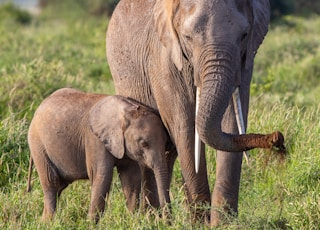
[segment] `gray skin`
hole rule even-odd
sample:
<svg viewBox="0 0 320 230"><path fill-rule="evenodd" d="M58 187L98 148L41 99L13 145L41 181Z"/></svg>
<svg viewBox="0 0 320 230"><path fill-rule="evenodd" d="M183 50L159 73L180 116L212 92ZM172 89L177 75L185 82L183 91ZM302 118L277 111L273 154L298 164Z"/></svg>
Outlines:
<svg viewBox="0 0 320 230"><path fill-rule="evenodd" d="M238 131L232 101L232 93L235 87L239 86L245 126L246 128L249 100L249 92L255 54L268 30L269 16L269 0L174 0L170 1L158 0L121 0L114 11L108 26L106 42L108 61L114 81L117 94L133 98L159 111L162 120L165 125L176 148L171 154L173 162L177 151L179 157L182 173L186 186L187 197L190 203L210 203L210 195L204 150L204 145L202 145L200 167L197 175L194 168L194 136L196 126L202 142L218 150L217 157L216 179L212 196L211 225L217 225L221 219L221 215L217 210L222 208L233 213L238 213L238 199L242 159L242 151L257 148L263 148L282 147L283 137L280 132L264 135L257 134L243 135L238 135ZM195 112L195 98L196 86L201 90L199 109L196 116ZM156 192L152 192L153 197L149 200L156 200ZM149 190L153 187L146 182L146 186ZM196 210L200 216L204 214ZM152 178L151 172L146 173Z"/></svg>
<svg viewBox="0 0 320 230"><path fill-rule="evenodd" d="M169 182L167 161L165 156L167 140L167 134L159 116L150 109L130 99L120 96L108 96L100 94L93 94L81 92L77 90L65 88L58 90L43 101L37 110L31 123L28 134L28 140L31 153L30 162L28 184L27 190L30 190L31 173L33 160L37 170L44 195L43 220L51 219L56 209L57 196L71 183L76 180L87 179L91 180L91 199L89 211L89 218L98 222L100 214L104 211L106 199L110 189L114 167L116 167L119 174L128 209L132 211L139 205L139 197L141 189L141 168L148 167L156 174L156 185L160 199L160 206L165 207L170 203L169 192Z"/></svg>

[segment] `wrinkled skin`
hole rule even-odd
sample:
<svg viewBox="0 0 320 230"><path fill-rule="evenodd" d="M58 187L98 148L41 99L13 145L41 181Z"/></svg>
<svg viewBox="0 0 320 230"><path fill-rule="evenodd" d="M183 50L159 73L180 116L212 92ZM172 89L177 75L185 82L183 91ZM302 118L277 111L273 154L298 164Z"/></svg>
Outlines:
<svg viewBox="0 0 320 230"><path fill-rule="evenodd" d="M113 173L113 168L116 167L119 174L128 209L133 211L139 203L139 196L141 189L141 175L140 168L148 167L156 174L156 183L155 187L158 191L160 206L165 207L170 202L169 193L169 181L167 161L165 155L167 140L167 133L159 117L152 111L134 101L121 96L110 96L85 93L72 89L65 88L57 91L43 101L36 112L29 128L28 139L31 153L28 186L30 191L31 170L33 160L38 173L44 194L44 201L43 220L51 219L56 209L56 198L68 184L80 179L90 179L92 187L89 214L90 219L97 221L105 206L105 201L109 192Z"/></svg>
<svg viewBox="0 0 320 230"><path fill-rule="evenodd" d="M174 0L170 1L154 0L121 0L117 6L109 23L106 42L108 61L114 81L117 94L132 97L158 110L176 148L171 154L173 161L177 152L181 166L183 178L185 182L187 195L189 203L210 203L210 195L204 151L204 145L202 145L200 167L198 174L194 171L194 136L196 126L202 142L218 150L217 159L216 180L212 196L211 225L218 225L222 215L216 210L221 208L236 214L238 207L238 198L242 159L242 151L254 148L273 147L276 141L272 140L278 136L283 139L282 134L277 132L269 135L252 134L239 136L231 97L235 87L239 86L245 127L247 123L250 84L252 73L254 56L264 37L267 32L269 20L269 0ZM195 98L196 86L201 90L199 109L195 116ZM196 210L195 215L209 215ZM157 192L152 192L155 197Z"/></svg>

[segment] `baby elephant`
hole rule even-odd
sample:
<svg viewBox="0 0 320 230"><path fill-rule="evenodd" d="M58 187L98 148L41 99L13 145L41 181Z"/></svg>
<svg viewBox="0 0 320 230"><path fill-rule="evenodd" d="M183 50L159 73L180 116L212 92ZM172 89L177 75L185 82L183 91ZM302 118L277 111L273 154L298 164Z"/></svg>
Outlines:
<svg viewBox="0 0 320 230"><path fill-rule="evenodd" d="M145 166L151 168L155 174L161 208L170 202L168 168L165 156L167 137L166 131L159 117L149 109L130 99L120 96L110 96L99 94L84 93L74 89L65 88L56 91L43 101L35 113L28 132L28 140L31 153L28 182L28 190L30 190L30 184L33 161L37 170L44 195L44 208L42 218L44 220L51 219L56 209L57 196L73 181L81 179L90 179L92 188L89 212L89 218L98 221L100 214L104 211L105 203L110 187L113 174L113 167L116 165L129 210L134 210L138 202L141 186L141 179L140 168Z"/></svg>

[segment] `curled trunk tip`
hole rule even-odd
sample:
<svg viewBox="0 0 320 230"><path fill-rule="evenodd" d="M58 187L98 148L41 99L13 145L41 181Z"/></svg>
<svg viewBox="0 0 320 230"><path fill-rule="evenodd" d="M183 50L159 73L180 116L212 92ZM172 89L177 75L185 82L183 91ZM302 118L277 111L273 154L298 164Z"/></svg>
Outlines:
<svg viewBox="0 0 320 230"><path fill-rule="evenodd" d="M275 149L278 153L282 154L286 154L286 148L284 144L285 139L283 135L280 131L277 131L271 134L272 135L271 146L272 144L271 148Z"/></svg>
<svg viewBox="0 0 320 230"><path fill-rule="evenodd" d="M284 137L282 133L278 131L277 131L270 134L251 134L235 135L232 139L233 142L240 148L244 151L256 148L275 149L276 151L285 153L286 149L284 145Z"/></svg>

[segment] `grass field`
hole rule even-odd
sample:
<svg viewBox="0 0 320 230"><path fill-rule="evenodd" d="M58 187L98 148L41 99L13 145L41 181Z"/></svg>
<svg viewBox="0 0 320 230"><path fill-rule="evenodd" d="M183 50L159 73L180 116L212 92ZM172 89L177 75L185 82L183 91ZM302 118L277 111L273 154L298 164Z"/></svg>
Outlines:
<svg viewBox="0 0 320 230"><path fill-rule="evenodd" d="M72 13L66 9L49 8L38 16L33 16L7 5L0 6L0 190L0 229L197 229L206 229L201 223L190 223L182 186L182 181L178 161L175 166L171 189L173 220L171 226L151 213L138 212L131 214L127 211L118 178L115 174L106 210L97 226L86 219L90 194L90 187L88 181L79 181L68 187L60 197L56 216L52 223L45 224L40 221L43 205L43 195L35 169L33 176L33 191L25 194L29 153L26 137L28 126L35 110L43 98L58 88L69 86L92 92L114 93L113 85L105 55L105 33L107 25L107 18L88 15L83 9L72 6ZM270 30L257 55L253 79L248 131L261 133L281 130L285 135L288 154L284 161L269 151L261 150L251 150L251 165L243 163L239 202L239 216L221 229L319 229L320 223L320 51L320 17L299 18L290 16L271 24ZM215 151L208 148L207 154L209 177L211 190L215 179Z"/></svg>

